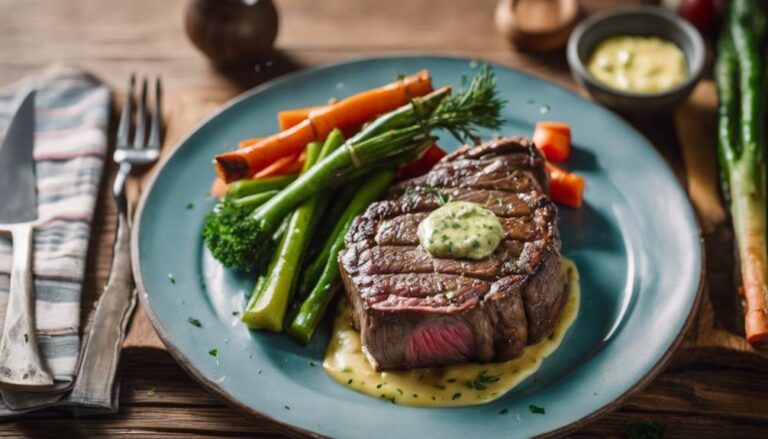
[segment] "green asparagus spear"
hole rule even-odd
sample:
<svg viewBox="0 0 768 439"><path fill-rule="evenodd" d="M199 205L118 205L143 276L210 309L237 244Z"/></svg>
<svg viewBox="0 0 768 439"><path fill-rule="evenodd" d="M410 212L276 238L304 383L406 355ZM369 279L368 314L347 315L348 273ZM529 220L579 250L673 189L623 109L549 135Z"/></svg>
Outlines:
<svg viewBox="0 0 768 439"><path fill-rule="evenodd" d="M230 185L227 194L230 197L237 198L241 198L246 196L274 190L281 190L287 186L296 179L296 176L288 175L290 176L279 176L254 179L248 179L236 181Z"/></svg>
<svg viewBox="0 0 768 439"><path fill-rule="evenodd" d="M302 202L292 215L286 232L283 236L270 266L266 281L253 304L244 314L242 319L249 327L269 330L277 332L282 330L285 315L296 281L298 268L312 234L313 226L317 224L317 219L322 203L320 196L316 195ZM320 151L316 153L317 144L308 146L304 172L308 171L316 162L322 159L343 144L344 140L339 130L334 130L329 136Z"/></svg>
<svg viewBox="0 0 768 439"><path fill-rule="evenodd" d="M289 336L304 344L309 342L325 310L339 286L339 272L338 257L344 246L344 238L355 217L364 211L369 204L379 198L386 190L394 178L395 173L391 170L383 170L375 173L366 178L342 215L328 241L331 245L325 264L317 282L303 303L288 329Z"/></svg>

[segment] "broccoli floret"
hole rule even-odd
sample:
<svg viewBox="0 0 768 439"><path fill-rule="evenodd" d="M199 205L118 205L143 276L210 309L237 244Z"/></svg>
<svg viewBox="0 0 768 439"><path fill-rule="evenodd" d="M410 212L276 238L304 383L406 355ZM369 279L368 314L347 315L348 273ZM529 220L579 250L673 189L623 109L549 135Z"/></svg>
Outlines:
<svg viewBox="0 0 768 439"><path fill-rule="evenodd" d="M252 271L268 262L275 244L270 240L265 242L259 222L251 217L252 210L251 206L238 204L226 197L206 218L203 230L204 241L214 257L227 267L243 271Z"/></svg>

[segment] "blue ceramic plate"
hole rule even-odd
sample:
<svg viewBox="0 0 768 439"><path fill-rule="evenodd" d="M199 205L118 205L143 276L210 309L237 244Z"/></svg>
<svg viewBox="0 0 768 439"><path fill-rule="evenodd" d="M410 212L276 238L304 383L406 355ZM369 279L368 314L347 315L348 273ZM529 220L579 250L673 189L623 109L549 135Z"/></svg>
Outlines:
<svg viewBox="0 0 768 439"><path fill-rule="evenodd" d="M278 110L319 104L391 81L397 74L429 69L436 85L459 83L462 74L472 75L479 65L471 60L419 56L364 59L296 73L262 86L234 100L190 134L162 166L142 200L133 237L133 263L141 298L157 331L179 363L204 386L244 413L266 416L295 430L336 437L376 437L389 438L533 436L572 429L615 407L631 393L643 387L659 371L679 341L697 301L702 263L698 228L689 201L667 165L648 142L632 128L605 109L552 84L501 66L494 66L501 94L508 102L502 115L507 122L500 133L530 135L535 122L542 119L565 121L573 127L574 156L567 166L587 179L585 205L579 209L560 208L560 224L564 253L580 267L583 296L580 314L560 347L532 378L492 404L462 408L429 409L400 406L359 394L334 382L320 367L330 328L324 327L307 348L298 347L284 336L246 330L237 318L253 280L225 271L206 254L200 234L203 221L214 203L207 194L214 175L210 158L241 139L274 133ZM439 144L450 151L459 145L444 135ZM530 404L546 408L546 415L530 413ZM200 320L202 329L188 323L189 317Z"/></svg>

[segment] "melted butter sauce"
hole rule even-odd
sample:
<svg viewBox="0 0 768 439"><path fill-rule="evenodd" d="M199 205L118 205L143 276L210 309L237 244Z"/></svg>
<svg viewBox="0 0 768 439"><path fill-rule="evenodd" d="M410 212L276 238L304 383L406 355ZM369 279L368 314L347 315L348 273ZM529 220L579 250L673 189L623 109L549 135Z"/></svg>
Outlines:
<svg viewBox="0 0 768 439"><path fill-rule="evenodd" d="M526 347L521 357L506 362L482 364L471 363L438 368L378 372L368 363L361 347L360 336L352 324L351 311L345 299L340 305L334 323L332 338L327 348L323 365L326 372L337 382L361 393L402 405L429 407L446 407L484 404L500 397L537 371L543 361L557 349L578 314L580 299L579 275L575 263L563 258L563 265L566 272L569 286L568 297L561 313L559 321L550 335L538 343Z"/></svg>
<svg viewBox="0 0 768 439"><path fill-rule="evenodd" d="M670 89L684 80L687 75L687 67L685 55L673 42L654 37L617 36L608 38L598 44L591 55L587 65L589 71L598 81L617 89L631 92L644 93L655 93Z"/></svg>

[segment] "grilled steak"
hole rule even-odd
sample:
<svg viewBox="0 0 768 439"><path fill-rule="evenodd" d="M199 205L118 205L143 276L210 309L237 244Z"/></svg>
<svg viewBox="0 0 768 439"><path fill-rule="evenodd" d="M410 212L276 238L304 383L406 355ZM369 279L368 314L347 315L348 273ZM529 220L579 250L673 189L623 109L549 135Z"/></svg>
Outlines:
<svg viewBox="0 0 768 439"><path fill-rule="evenodd" d="M353 311L354 324L360 331L363 346L370 361L379 369L403 369L435 366L470 361L503 361L520 356L525 345L534 343L548 335L556 322L565 299L566 281L561 264L556 208L546 194L547 179L544 159L529 140L519 137L495 138L473 147L465 146L444 158L426 175L393 185L386 199L372 204L353 224L346 236L346 248L340 256L342 276ZM433 258L418 244L417 227L421 220L448 199L478 203L498 215L506 232L505 238L491 256L480 261Z"/></svg>

